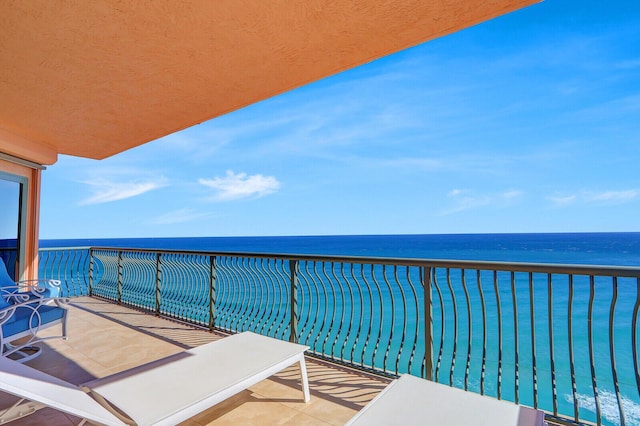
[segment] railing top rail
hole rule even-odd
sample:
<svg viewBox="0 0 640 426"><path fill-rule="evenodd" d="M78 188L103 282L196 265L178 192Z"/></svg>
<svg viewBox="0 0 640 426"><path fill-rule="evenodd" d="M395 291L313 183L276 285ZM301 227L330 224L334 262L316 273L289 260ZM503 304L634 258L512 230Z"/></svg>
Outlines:
<svg viewBox="0 0 640 426"><path fill-rule="evenodd" d="M67 247L40 247L39 250L42 251L57 251L76 250L88 250L92 248L89 246L69 246Z"/></svg>
<svg viewBox="0 0 640 426"><path fill-rule="evenodd" d="M510 272L525 272L559 274L628 277L640 278L640 267L624 266L591 265L513 262L434 259L354 256L319 255L275 253L263 253L185 250L124 248L112 247L89 247L92 251L103 250L127 252L134 252L207 256L245 257L256 258L340 263L394 265L459 269L492 270Z"/></svg>

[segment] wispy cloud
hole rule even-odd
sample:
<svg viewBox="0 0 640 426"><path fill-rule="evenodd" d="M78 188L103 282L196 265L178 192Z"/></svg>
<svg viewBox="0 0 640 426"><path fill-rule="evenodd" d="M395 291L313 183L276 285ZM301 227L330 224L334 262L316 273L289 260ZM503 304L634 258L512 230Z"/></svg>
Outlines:
<svg viewBox="0 0 640 426"><path fill-rule="evenodd" d="M276 192L281 186L280 182L273 176L264 176L260 174L252 175L248 175L245 173L235 173L229 169L224 177L216 177L212 179L198 179L199 183L215 191L213 199L219 201L227 201L245 198L257 197L262 197Z"/></svg>
<svg viewBox="0 0 640 426"><path fill-rule="evenodd" d="M209 212L199 212L189 208L183 208L177 210L171 211L156 217L152 221L153 224L160 225L170 225L180 223L188 222L210 216L213 214Z"/></svg>
<svg viewBox="0 0 640 426"><path fill-rule="evenodd" d="M585 192L584 197L585 201L589 202L593 202L616 203L622 203L634 200L640 195L640 191L633 189L631 190L614 191L594 192Z"/></svg>
<svg viewBox="0 0 640 426"><path fill-rule="evenodd" d="M566 195L562 196L548 196L547 199L555 204L555 205L560 206L566 206L574 203L579 198L575 195Z"/></svg>
<svg viewBox="0 0 640 426"><path fill-rule="evenodd" d="M520 190L509 190L499 194L500 197L505 200L509 200L518 198L525 194L524 193L524 192Z"/></svg>
<svg viewBox="0 0 640 426"><path fill-rule="evenodd" d="M547 199L557 206L562 207L570 205L579 202L587 204L609 205L630 202L636 199L640 198L640 190L631 189L629 190L610 190L597 192L593 191L584 191L574 194L558 195L548 196Z"/></svg>
<svg viewBox="0 0 640 426"><path fill-rule="evenodd" d="M167 185L167 180L163 177L150 180L140 180L125 182L118 182L111 180L102 178L81 182L91 187L92 195L80 201L78 205L88 205L104 203L116 201L134 197L162 187Z"/></svg>
<svg viewBox="0 0 640 426"><path fill-rule="evenodd" d="M444 210L441 214L447 215L480 208L490 205L494 205L503 206L511 204L515 200L523 196L524 192L520 190L509 190L497 193L485 194L478 194L468 190L454 189L447 194L447 198L451 200L453 204L451 208Z"/></svg>
<svg viewBox="0 0 640 426"><path fill-rule="evenodd" d="M483 195L477 195L465 190L457 189L452 189L446 196L454 202L454 206L444 211L443 214L447 215L478 208L487 205L490 201L490 197Z"/></svg>

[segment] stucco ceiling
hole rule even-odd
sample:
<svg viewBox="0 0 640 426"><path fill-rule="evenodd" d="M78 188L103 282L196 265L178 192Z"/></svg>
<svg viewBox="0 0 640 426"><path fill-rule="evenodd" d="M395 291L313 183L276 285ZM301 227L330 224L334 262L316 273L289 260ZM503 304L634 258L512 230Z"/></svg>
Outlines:
<svg viewBox="0 0 640 426"><path fill-rule="evenodd" d="M187 2L171 0L125 1L109 0L46 0L12 1L0 2L0 151L45 164L53 163L58 153L101 159L291 89L536 2L532 0L209 0Z"/></svg>

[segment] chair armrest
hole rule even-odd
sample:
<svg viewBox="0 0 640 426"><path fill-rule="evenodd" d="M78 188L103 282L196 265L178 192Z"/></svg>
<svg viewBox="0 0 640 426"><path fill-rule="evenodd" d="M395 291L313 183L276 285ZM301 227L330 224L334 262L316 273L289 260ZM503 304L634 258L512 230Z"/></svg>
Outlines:
<svg viewBox="0 0 640 426"><path fill-rule="evenodd" d="M41 304L60 299L66 300L68 303L69 298L63 298L59 297L59 287L47 288L39 286L31 286L18 285L14 286L6 286L0 288L0 296L4 298L9 304L18 305L22 303L36 303ZM48 280L51 281L57 281L58 287L60 282L56 280Z"/></svg>
<svg viewBox="0 0 640 426"><path fill-rule="evenodd" d="M61 281L53 279L34 279L32 280L23 280L16 283L16 285L24 288L33 289L31 288L45 289L40 293L44 293L48 292L47 297L59 297L61 294Z"/></svg>
<svg viewBox="0 0 640 426"><path fill-rule="evenodd" d="M61 296L61 280L51 280L37 279L35 280L25 280L17 282L15 286L2 287L0 294L12 303L24 300L27 295L30 299L41 298L53 298Z"/></svg>

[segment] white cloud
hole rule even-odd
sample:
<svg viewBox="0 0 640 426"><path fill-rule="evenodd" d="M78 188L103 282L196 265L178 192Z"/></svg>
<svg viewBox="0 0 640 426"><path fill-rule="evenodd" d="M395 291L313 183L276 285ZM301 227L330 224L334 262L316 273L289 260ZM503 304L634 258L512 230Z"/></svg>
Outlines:
<svg viewBox="0 0 640 426"><path fill-rule="evenodd" d="M618 204L630 202L640 197L640 190L633 189L629 190L610 190L597 192L591 191L583 191L579 194L575 194L558 196L550 196L546 198L558 206L566 206L576 202L580 202L590 204L604 204L608 205L613 204Z"/></svg>
<svg viewBox="0 0 640 426"><path fill-rule="evenodd" d="M636 198L640 195L640 191L636 190L623 190L621 191L606 191L597 193L589 192L584 194L585 201L590 202L594 202L598 203L602 202L607 203L622 203L630 201Z"/></svg>
<svg viewBox="0 0 640 426"><path fill-rule="evenodd" d="M206 212L197 212L192 209L188 208L184 208L177 210L171 211L157 217L152 220L152 224L163 225L168 225L187 222L213 215L212 213Z"/></svg>
<svg viewBox="0 0 640 426"><path fill-rule="evenodd" d="M447 215L457 213L462 211L475 209L494 204L499 207L504 207L512 204L513 200L517 199L524 195L524 192L520 190L510 190L499 193L483 194L476 194L469 190L453 189L447 193L447 198L451 199L454 204L453 207L443 211L442 214Z"/></svg>
<svg viewBox="0 0 640 426"><path fill-rule="evenodd" d="M224 177L216 177L212 179L198 179L199 183L215 191L214 200L223 201L233 200L252 197L260 197L268 195L277 191L280 187L280 183L274 176L264 176L260 174L250 176L245 173L235 173L229 170Z"/></svg>
<svg viewBox="0 0 640 426"><path fill-rule="evenodd" d="M568 195L566 196L548 196L547 199L551 201L558 206L565 206L573 203L579 198L575 195Z"/></svg>
<svg viewBox="0 0 640 426"><path fill-rule="evenodd" d="M491 202L491 197L484 195L476 195L468 191L457 189L452 189L447 195L447 197L453 200L455 205L451 208L444 211L443 214L447 215L456 213L467 210L475 209L487 205Z"/></svg>
<svg viewBox="0 0 640 426"><path fill-rule="evenodd" d="M97 179L88 181L81 182L88 185L92 188L93 195L80 201L78 205L88 205L104 203L116 201L138 196L161 187L166 186L166 179L163 177L153 180L126 182L115 182L108 179Z"/></svg>
<svg viewBox="0 0 640 426"><path fill-rule="evenodd" d="M509 190L511 191L506 191L501 194L500 195L501 198L505 200L509 200L514 199L520 197L525 194L524 193L524 192L520 190Z"/></svg>

